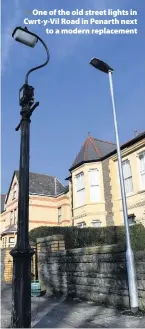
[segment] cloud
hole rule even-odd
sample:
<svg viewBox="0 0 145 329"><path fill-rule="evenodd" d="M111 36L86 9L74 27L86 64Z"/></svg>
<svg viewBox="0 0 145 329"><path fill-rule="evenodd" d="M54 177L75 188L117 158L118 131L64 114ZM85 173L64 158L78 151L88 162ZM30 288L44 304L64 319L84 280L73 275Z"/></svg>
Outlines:
<svg viewBox="0 0 145 329"><path fill-rule="evenodd" d="M18 25L19 19L20 21L21 13L22 13L19 4L19 0L14 0L11 2L12 10L11 11L9 7L9 14L7 9L8 16L4 22L4 24L2 27L2 73L7 69L9 62L9 58L10 52L13 46L12 32L15 26ZM6 8L4 8L2 14L5 15L4 12L6 12Z"/></svg>

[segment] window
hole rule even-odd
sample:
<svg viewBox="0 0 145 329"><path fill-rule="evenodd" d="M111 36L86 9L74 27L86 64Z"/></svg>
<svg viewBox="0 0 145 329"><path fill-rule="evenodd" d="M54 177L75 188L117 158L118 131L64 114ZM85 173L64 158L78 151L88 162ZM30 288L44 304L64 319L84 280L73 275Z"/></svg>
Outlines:
<svg viewBox="0 0 145 329"><path fill-rule="evenodd" d="M17 198L16 197L17 185L15 183L14 188L13 195L13 199Z"/></svg>
<svg viewBox="0 0 145 329"><path fill-rule="evenodd" d="M128 214L128 218L129 226L135 225L136 224L135 217L137 217L133 214L129 215Z"/></svg>
<svg viewBox="0 0 145 329"><path fill-rule="evenodd" d="M84 178L84 174L83 172L81 173L77 175L76 174L75 180L76 178L75 182L76 180L76 204L77 208L79 206L81 206L85 204L85 187Z"/></svg>
<svg viewBox="0 0 145 329"><path fill-rule="evenodd" d="M17 220L17 216L16 209L14 211L14 226L16 224Z"/></svg>
<svg viewBox="0 0 145 329"><path fill-rule="evenodd" d="M2 245L4 249L5 247L5 238L2 239Z"/></svg>
<svg viewBox="0 0 145 329"><path fill-rule="evenodd" d="M15 239L14 237L10 237L9 239L9 243L14 243Z"/></svg>
<svg viewBox="0 0 145 329"><path fill-rule="evenodd" d="M15 246L14 245L15 241L15 237L10 237L9 240L9 247Z"/></svg>
<svg viewBox="0 0 145 329"><path fill-rule="evenodd" d="M142 189L145 189L145 152L141 152L143 153L139 154L140 165L140 169L141 181L141 185Z"/></svg>
<svg viewBox="0 0 145 329"><path fill-rule="evenodd" d="M130 162L129 160L125 160L125 162L124 160L122 164L123 166L123 174L124 178L125 188L126 195L132 193L133 191L132 173L131 170Z"/></svg>
<svg viewBox="0 0 145 329"><path fill-rule="evenodd" d="M77 227L81 228L86 227L86 223L84 222L80 222L82 223L79 223L78 222Z"/></svg>
<svg viewBox="0 0 145 329"><path fill-rule="evenodd" d="M100 186L99 177L99 173L98 169L90 169L89 172L90 189L90 201L93 202L98 202L100 199Z"/></svg>
<svg viewBox="0 0 145 329"><path fill-rule="evenodd" d="M62 208L60 206L58 209L58 223L62 222L61 221L62 215Z"/></svg>
<svg viewBox="0 0 145 329"><path fill-rule="evenodd" d="M95 227L101 227L101 221L99 220L93 220L92 222L92 226Z"/></svg>
<svg viewBox="0 0 145 329"><path fill-rule="evenodd" d="M3 241L4 243L4 248L8 247L7 246L7 237L4 237Z"/></svg>
<svg viewBox="0 0 145 329"><path fill-rule="evenodd" d="M10 227L13 223L13 211L11 211L10 214Z"/></svg>

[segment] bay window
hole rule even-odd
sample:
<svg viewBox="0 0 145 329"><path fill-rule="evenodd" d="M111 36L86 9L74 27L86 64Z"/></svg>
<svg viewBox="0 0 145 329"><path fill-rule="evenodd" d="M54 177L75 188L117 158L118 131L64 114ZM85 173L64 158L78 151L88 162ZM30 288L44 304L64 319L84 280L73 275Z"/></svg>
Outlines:
<svg viewBox="0 0 145 329"><path fill-rule="evenodd" d="M82 172L78 174L78 176L77 174L75 178L76 188L76 205L77 207L81 206L85 204L85 188L84 173Z"/></svg>
<svg viewBox="0 0 145 329"><path fill-rule="evenodd" d="M125 162L124 160L122 164L123 168L123 173L124 179L125 189L126 195L132 193L133 191L133 187L132 174L131 169L130 162L129 160L125 160Z"/></svg>
<svg viewBox="0 0 145 329"><path fill-rule="evenodd" d="M89 174L90 190L90 200L92 203L97 202L100 200L100 183L99 170L97 169L91 169L89 170Z"/></svg>

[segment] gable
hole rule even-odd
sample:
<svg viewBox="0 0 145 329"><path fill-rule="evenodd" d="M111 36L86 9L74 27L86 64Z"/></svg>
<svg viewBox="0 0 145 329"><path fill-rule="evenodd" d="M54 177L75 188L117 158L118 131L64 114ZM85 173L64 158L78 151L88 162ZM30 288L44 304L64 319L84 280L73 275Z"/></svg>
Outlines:
<svg viewBox="0 0 145 329"><path fill-rule="evenodd" d="M14 174L13 174L9 189L6 197L5 203L8 205L12 202L13 202L14 198L13 197L15 185L16 187L16 191L17 189L16 196L17 199L18 195L18 181L15 171Z"/></svg>

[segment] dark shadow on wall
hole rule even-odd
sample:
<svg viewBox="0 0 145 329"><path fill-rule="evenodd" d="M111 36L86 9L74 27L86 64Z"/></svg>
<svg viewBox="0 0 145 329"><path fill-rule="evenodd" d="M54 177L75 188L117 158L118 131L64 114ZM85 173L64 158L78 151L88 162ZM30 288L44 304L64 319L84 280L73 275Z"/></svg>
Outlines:
<svg viewBox="0 0 145 329"><path fill-rule="evenodd" d="M44 322L49 324L44 327L49 326L51 320L55 319L55 327L62 323L72 324L71 319L76 316L76 312L80 312L80 319L77 326L79 328L89 327L94 328L106 327L110 328L115 327L128 327L128 319L125 317L119 322L122 315L120 311L125 307L129 308L128 291L125 258L125 253L118 250L115 251L114 245L109 247L109 252L104 251L102 247L98 248L97 253L92 253L93 248L88 248L87 253L85 248L74 250L67 250L64 252L58 252L45 255L47 264L45 271L41 274L46 285L51 288L55 296L61 296L65 294L67 298L51 310L43 320L38 323L35 327L41 327ZM87 303L81 302L81 300L88 300L93 302L93 307ZM143 328L143 318L137 321ZM81 314L83 307L83 318ZM111 304L113 308L108 308ZM72 300L73 297L76 300Z"/></svg>
<svg viewBox="0 0 145 329"><path fill-rule="evenodd" d="M51 293L59 295L64 295L70 297L74 297L86 300L90 300L100 304L108 305L113 305L117 308L125 305L129 308L128 301L128 288L124 253L114 252L110 249L109 253L102 252L102 247L99 247L97 253L91 254L91 247L87 255L85 249L68 250L61 252L48 253L43 250L39 259L40 265L41 280L43 289L45 288L49 294Z"/></svg>
<svg viewBox="0 0 145 329"><path fill-rule="evenodd" d="M125 252L122 248L122 240L121 243L117 245L105 246L98 246L97 249L92 247L61 251L57 252L48 252L47 246L42 250L41 250L39 262L40 262L41 271L41 282L49 294L54 294L58 296L62 296L91 301L97 305L112 306L117 310L126 308L129 309L129 296L127 276ZM145 296L145 276L143 280L143 276L145 273L145 257L144 252L140 259L140 260L144 265L140 274L137 267L139 291L139 296ZM118 239L116 234L115 241Z"/></svg>

